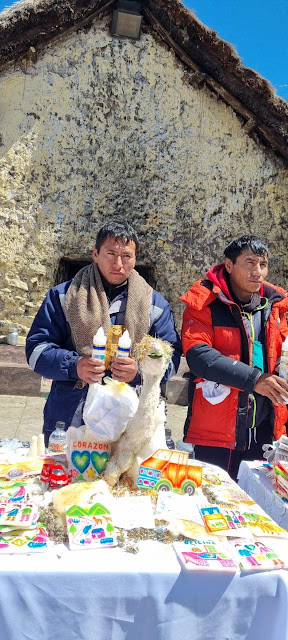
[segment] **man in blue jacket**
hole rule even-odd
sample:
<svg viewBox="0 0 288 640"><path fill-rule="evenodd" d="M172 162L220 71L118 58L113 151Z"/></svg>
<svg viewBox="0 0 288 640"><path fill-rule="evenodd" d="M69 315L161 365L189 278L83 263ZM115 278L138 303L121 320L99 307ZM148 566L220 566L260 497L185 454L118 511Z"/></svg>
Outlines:
<svg viewBox="0 0 288 640"><path fill-rule="evenodd" d="M98 233L93 254L93 263L80 270L73 280L54 287L49 291L34 320L28 335L26 345L26 354L28 363L35 372L54 381L44 409L44 426L45 442L47 446L50 433L54 430L56 421L60 420L65 422L67 429L70 425L79 426L82 418L82 411L89 384L101 380L105 374L105 367L102 361L91 357L93 337L101 325L106 335L111 324L124 326L129 332L133 345L140 341L146 333L170 342L174 349L173 357L162 382L164 383L178 368L182 351L180 339L176 331L171 308L167 301L142 278L134 268L139 244L136 232L126 221L120 222L113 220L103 225ZM140 381L137 362L131 357L120 357L112 359L111 372L114 379L136 386Z"/></svg>

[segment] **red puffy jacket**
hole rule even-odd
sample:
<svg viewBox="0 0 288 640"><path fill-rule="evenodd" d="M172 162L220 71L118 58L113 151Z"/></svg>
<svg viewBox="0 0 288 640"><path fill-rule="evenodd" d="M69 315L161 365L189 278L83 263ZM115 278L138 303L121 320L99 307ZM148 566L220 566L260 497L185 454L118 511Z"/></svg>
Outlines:
<svg viewBox="0 0 288 640"><path fill-rule="evenodd" d="M189 428L185 438L186 442L206 446L214 446L235 449L245 449L246 431L245 416L248 412L249 397L259 375L259 370L252 367L250 344L245 344L244 331L234 322L232 305L236 306L241 316L239 308L232 299L227 286L221 286L221 280L218 276L224 265L218 265L207 274L208 280L198 280L180 300L187 304L183 315L182 338L183 350L193 374L197 368L197 373L194 380L194 390L192 404L192 415ZM288 334L286 315L288 308L288 297L285 290L265 282L260 291L260 296L268 296L270 302L265 323L265 341L268 372L273 373L281 354L282 343ZM202 389L196 385L205 379L217 381L231 388L229 395L219 404L211 405L203 396ZM285 434L288 415L286 405L275 406L274 435L276 439ZM198 360L193 372L193 358ZM243 352L248 354L243 363ZM215 374L219 368L220 380Z"/></svg>

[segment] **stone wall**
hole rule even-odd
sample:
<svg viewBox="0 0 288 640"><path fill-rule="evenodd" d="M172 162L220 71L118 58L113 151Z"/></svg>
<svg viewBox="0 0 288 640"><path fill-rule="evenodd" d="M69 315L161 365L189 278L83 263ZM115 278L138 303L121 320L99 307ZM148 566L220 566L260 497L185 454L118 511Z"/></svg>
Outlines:
<svg viewBox="0 0 288 640"><path fill-rule="evenodd" d="M125 216L135 224L141 239L140 263L152 267L158 290L171 302L179 325L182 311L178 298L212 263L221 261L223 249L232 238L248 232L267 236L272 254L270 279L285 286L288 270L285 231L287 192L287 172L282 160L243 131L243 123L234 112L206 88L195 88L189 84L184 66L163 43L159 43L147 29L139 41L111 38L109 31L110 18L105 18L46 48L34 64L16 66L0 78L0 271L2 286L0 292L0 333L6 332L10 321L16 322L21 332L26 333L48 288L53 285L60 258L89 259L97 230L103 221L110 217Z"/></svg>

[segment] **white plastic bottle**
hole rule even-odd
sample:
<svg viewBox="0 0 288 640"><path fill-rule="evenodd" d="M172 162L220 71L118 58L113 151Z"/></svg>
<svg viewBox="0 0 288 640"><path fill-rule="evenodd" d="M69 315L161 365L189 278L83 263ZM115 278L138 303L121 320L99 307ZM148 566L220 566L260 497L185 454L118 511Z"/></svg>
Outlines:
<svg viewBox="0 0 288 640"><path fill-rule="evenodd" d="M100 327L97 331L93 338L93 348L92 357L104 361L105 359L105 351L107 338L104 333L104 331L102 327Z"/></svg>
<svg viewBox="0 0 288 640"><path fill-rule="evenodd" d="M130 354L131 340L128 330L125 330L124 333L120 337L118 342L118 346L117 350L116 357L129 357Z"/></svg>
<svg viewBox="0 0 288 640"><path fill-rule="evenodd" d="M279 371L279 377L280 377L288 381L288 337L286 337L286 338L282 345L281 355Z"/></svg>

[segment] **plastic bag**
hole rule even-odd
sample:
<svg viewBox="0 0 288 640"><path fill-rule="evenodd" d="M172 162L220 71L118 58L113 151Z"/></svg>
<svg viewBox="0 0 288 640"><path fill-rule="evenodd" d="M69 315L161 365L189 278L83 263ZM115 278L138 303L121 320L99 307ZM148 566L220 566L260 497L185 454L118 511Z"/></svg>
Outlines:
<svg viewBox="0 0 288 640"><path fill-rule="evenodd" d="M224 401L226 397L230 394L231 388L218 383L208 380L204 380L196 385L196 389L201 388L203 396L210 404L214 405L219 404Z"/></svg>
<svg viewBox="0 0 288 640"><path fill-rule="evenodd" d="M99 441L107 443L117 441L125 429L128 422L135 414L138 407L139 400L134 389L124 382L119 382L106 377L104 385L96 383L89 385L89 388L83 412L83 418L86 425L99 437Z"/></svg>

